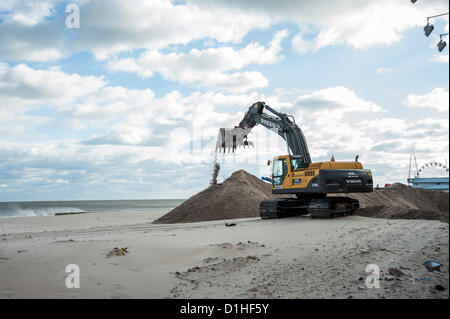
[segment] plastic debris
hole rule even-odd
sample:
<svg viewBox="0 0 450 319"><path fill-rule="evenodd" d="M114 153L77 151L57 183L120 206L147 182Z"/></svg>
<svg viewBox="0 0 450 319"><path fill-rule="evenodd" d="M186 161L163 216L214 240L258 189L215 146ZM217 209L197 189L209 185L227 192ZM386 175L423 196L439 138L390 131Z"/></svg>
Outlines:
<svg viewBox="0 0 450 319"><path fill-rule="evenodd" d="M429 270L427 271L440 271L441 264L437 262L433 261L427 261L422 264Z"/></svg>
<svg viewBox="0 0 450 319"><path fill-rule="evenodd" d="M228 223L225 223L225 226L229 227L234 226L236 226L236 223L230 223L232 222Z"/></svg>
<svg viewBox="0 0 450 319"><path fill-rule="evenodd" d="M114 247L107 255L107 259L108 257L117 256L122 256L128 253L129 253L128 248L129 247L122 248Z"/></svg>
<svg viewBox="0 0 450 319"><path fill-rule="evenodd" d="M397 268L389 268L388 273L396 277L400 277L404 275L404 272L403 272Z"/></svg>
<svg viewBox="0 0 450 319"><path fill-rule="evenodd" d="M443 291L446 289L441 285L435 285L435 289L439 291Z"/></svg>

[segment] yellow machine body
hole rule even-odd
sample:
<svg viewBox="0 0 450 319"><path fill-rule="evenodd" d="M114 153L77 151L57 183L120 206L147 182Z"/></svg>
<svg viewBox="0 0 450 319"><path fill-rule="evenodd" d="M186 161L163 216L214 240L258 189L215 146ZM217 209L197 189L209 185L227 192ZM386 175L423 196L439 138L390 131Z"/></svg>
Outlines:
<svg viewBox="0 0 450 319"><path fill-rule="evenodd" d="M288 155L283 155L274 158L272 168L272 189L275 194L321 193L334 193L369 192L373 190L373 184L371 171L364 169L360 162L340 161L342 162L332 161L310 163L307 168L296 168L296 158Z"/></svg>

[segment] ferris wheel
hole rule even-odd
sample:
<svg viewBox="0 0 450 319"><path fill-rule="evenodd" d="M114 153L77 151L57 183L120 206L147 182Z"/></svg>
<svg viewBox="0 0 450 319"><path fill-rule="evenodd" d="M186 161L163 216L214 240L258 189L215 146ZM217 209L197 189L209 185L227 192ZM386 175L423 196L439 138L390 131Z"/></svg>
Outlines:
<svg viewBox="0 0 450 319"><path fill-rule="evenodd" d="M448 167L444 164L437 162L429 162L420 167L417 172L417 176L420 177L424 178L439 177L447 177L449 172L449 171Z"/></svg>

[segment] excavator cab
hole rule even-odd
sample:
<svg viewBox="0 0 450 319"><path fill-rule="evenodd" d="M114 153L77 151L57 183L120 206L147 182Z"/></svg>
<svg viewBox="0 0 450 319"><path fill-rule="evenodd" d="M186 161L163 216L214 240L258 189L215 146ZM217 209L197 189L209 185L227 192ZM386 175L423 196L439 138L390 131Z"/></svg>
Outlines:
<svg viewBox="0 0 450 319"><path fill-rule="evenodd" d="M281 187L279 186L284 184L286 177L293 177L295 173L306 169L303 157L299 156L291 155L285 155L283 156L279 156L273 159L273 165L272 172L273 188L276 189ZM299 181L293 181L295 183Z"/></svg>

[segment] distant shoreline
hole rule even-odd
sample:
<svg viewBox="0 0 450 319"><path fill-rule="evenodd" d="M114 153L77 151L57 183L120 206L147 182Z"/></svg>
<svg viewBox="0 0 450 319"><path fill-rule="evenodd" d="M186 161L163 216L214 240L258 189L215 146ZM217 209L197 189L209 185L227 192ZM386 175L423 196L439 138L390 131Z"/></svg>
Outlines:
<svg viewBox="0 0 450 319"><path fill-rule="evenodd" d="M187 199L173 198L158 198L156 199L85 199L87 200L82 199L66 200L68 199L60 200L34 200L12 201L6 201L0 200L0 204L9 203L41 203L48 202L52 203L63 202L96 202L105 201L103 202L112 201L165 201L183 201Z"/></svg>
<svg viewBox="0 0 450 319"><path fill-rule="evenodd" d="M0 218L21 217L52 216L58 216L71 215L83 213L106 213L129 212L152 212L167 211L174 208L184 201L180 199L158 199L156 200L100 200L78 201L34 201L20 202L0 202Z"/></svg>

